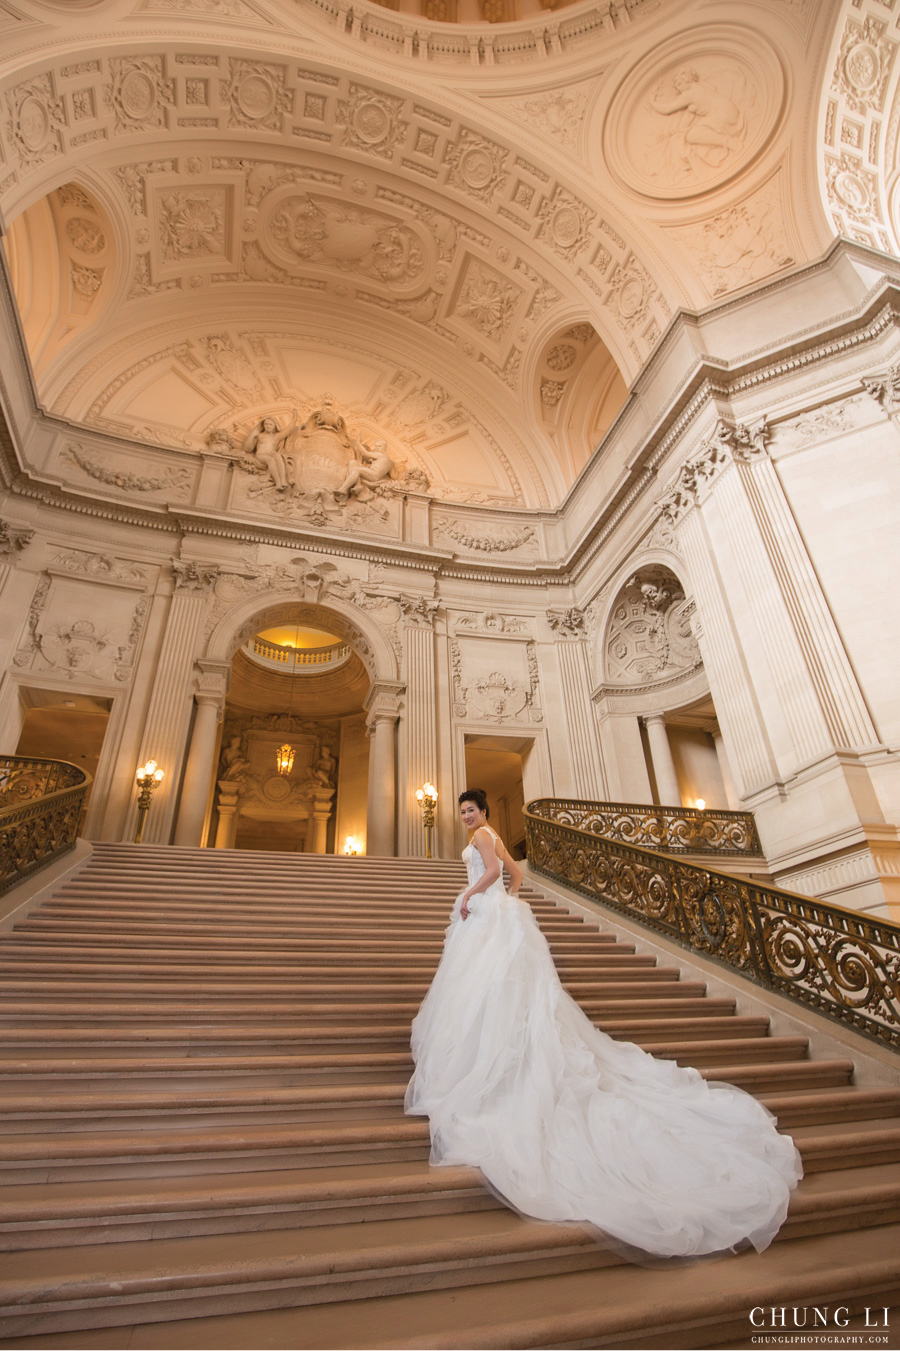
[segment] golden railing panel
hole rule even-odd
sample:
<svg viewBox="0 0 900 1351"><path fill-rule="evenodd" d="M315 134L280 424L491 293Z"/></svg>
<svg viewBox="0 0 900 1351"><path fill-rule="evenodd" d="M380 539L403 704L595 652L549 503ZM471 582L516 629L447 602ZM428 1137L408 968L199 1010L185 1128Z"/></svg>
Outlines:
<svg viewBox="0 0 900 1351"><path fill-rule="evenodd" d="M698 853L738 854L750 857L763 857L754 818L750 813L713 809L701 809L559 799L542 799L532 804L537 815L612 839L642 847L681 854Z"/></svg>
<svg viewBox="0 0 900 1351"><path fill-rule="evenodd" d="M91 782L91 776L77 766L63 761L34 759L29 757L0 756L0 894L74 847L86 795Z"/></svg>
<svg viewBox="0 0 900 1351"><path fill-rule="evenodd" d="M529 803L524 812L528 860L536 871L579 891L764 985L900 1050L900 925L711 869L551 818L557 802L546 799ZM576 804L596 807L598 822L608 804ZM563 816L572 804L563 804Z"/></svg>

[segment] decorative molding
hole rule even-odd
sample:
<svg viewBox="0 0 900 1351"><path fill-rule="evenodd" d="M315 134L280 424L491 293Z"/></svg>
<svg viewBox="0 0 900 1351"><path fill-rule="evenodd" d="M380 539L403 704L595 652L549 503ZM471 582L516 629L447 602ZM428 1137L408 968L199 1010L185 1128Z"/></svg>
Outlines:
<svg viewBox="0 0 900 1351"><path fill-rule="evenodd" d="M0 518L0 558L8 558L25 549L35 535L35 530L16 528Z"/></svg>
<svg viewBox="0 0 900 1351"><path fill-rule="evenodd" d="M193 561L179 560L172 560L171 564L174 576L176 592L188 593L200 595L210 593L221 575L218 566L205 566Z"/></svg>
<svg viewBox="0 0 900 1351"><path fill-rule="evenodd" d="M79 444L70 442L65 446L63 454L89 476L105 485L119 489L124 492L171 492L179 494L188 493L193 477L188 470L179 468L167 468L161 476L140 475L128 470L118 469L90 454Z"/></svg>
<svg viewBox="0 0 900 1351"><path fill-rule="evenodd" d="M580 639L586 637L585 610L574 607L563 609L547 611L546 616L549 625L559 639L568 640Z"/></svg>
<svg viewBox="0 0 900 1351"><path fill-rule="evenodd" d="M481 533L477 533L477 528L459 519L440 518L434 522L434 532L443 534L467 548L484 553L507 552L516 550L535 539L535 531L531 526L511 527L496 527L489 533L482 528Z"/></svg>

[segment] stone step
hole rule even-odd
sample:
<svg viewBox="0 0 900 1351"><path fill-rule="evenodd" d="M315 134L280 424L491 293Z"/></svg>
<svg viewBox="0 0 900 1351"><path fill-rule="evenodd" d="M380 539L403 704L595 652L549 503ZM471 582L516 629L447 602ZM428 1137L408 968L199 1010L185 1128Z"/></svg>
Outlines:
<svg viewBox="0 0 900 1351"><path fill-rule="evenodd" d="M349 955L338 948L328 952L299 955L291 962L255 964L250 978L244 964L211 961L201 965L191 960L119 961L86 960L82 963L36 957L23 960L9 960L0 952L0 975L10 984L36 976L76 976L81 979L140 978L160 977L173 981L179 978L208 981L240 976L242 984L249 979L276 982L329 968L371 970L389 974L392 980L410 973L430 979L439 962L439 950L431 954L399 955L391 951ZM558 969L579 971L589 976L593 971L612 970L626 972L631 970L646 971L655 969L655 957L612 951L595 954L559 953L554 957Z"/></svg>
<svg viewBox="0 0 900 1351"><path fill-rule="evenodd" d="M616 1260L581 1229L526 1221L504 1210L488 1209L469 1213L377 1220L368 1223L273 1230L255 1233L250 1251L243 1233L155 1240L151 1243L104 1244L46 1249L41 1253L41 1274L35 1274L33 1252L8 1255L0 1283L0 1335L6 1337L90 1327L111 1321L158 1320L276 1305L332 1302L352 1296L365 1297L407 1289L459 1286L473 1279L525 1279L532 1274L597 1269Z"/></svg>
<svg viewBox="0 0 900 1351"><path fill-rule="evenodd" d="M296 1047L314 1042L342 1042L348 1039L403 1036L408 1042L411 1027L408 1020L392 1022L359 1019L346 1024L274 1025L247 1027L241 1025L204 1027L163 1025L116 1028L102 1032L92 1027L63 1025L34 1028L11 1027L0 1023L0 1055L14 1049L36 1053L85 1047L95 1054L113 1048L127 1048L133 1051L163 1047L214 1053L220 1047ZM719 1018L600 1020L595 1024L615 1039L679 1042L767 1038L768 1024L765 1018L732 1016Z"/></svg>
<svg viewBox="0 0 900 1351"><path fill-rule="evenodd" d="M4 1094L0 1106L0 1130L6 1133L49 1132L63 1128L105 1131L132 1129L192 1129L209 1125L243 1125L338 1120L352 1112L354 1119L394 1119L402 1106L407 1080L391 1082L297 1087L179 1088L143 1089L127 1088L85 1091L79 1080L57 1082L52 1092L11 1091ZM821 1088L815 1085L790 1093L759 1093L761 1102L777 1117L780 1126L790 1132L795 1126L900 1117L900 1089Z"/></svg>
<svg viewBox="0 0 900 1351"><path fill-rule="evenodd" d="M55 1247L278 1229L291 1225L300 1228L417 1216L499 1209L503 1204L484 1188L479 1171L466 1168L432 1168L422 1161L291 1169L172 1178L101 1180L14 1185L0 1189L0 1250L8 1252L51 1245ZM900 1205L900 1163L806 1175L794 1195L780 1241L836 1230L851 1220L857 1230L894 1221Z"/></svg>
<svg viewBox="0 0 900 1351"><path fill-rule="evenodd" d="M849 1246L843 1233L798 1239L795 1248L780 1242L763 1254L741 1254L717 1270L714 1282L707 1263L656 1270L628 1267L578 1227L535 1224L500 1210L377 1221L368 1224L273 1230L255 1235L251 1254L241 1234L160 1239L148 1244L105 1244L44 1250L42 1275L36 1275L31 1252L10 1255L0 1287L0 1335L8 1337L202 1318L216 1330L208 1342L194 1321L190 1346L461 1347L599 1345L645 1346L661 1319L678 1329L679 1346L719 1345L725 1330L745 1331L749 1307L781 1302L790 1305L886 1303L900 1288L900 1226L878 1226L860 1232ZM290 1314L290 1339L259 1335L278 1308ZM178 1329L160 1329L162 1339L140 1345L179 1346ZM236 1324L235 1315L267 1310L265 1323L248 1318ZM340 1308L351 1299L359 1309Z"/></svg>
<svg viewBox="0 0 900 1351"><path fill-rule="evenodd" d="M375 1001L402 998L422 1000L430 983L419 974L411 973L408 980L389 979L329 978L318 968L305 979L278 983L253 982L149 981L68 979L19 981L7 980L0 989L0 1012L6 1003L20 1001L24 992L43 1001L65 1001L82 996L89 998L123 998L129 995L148 1003L178 1000L188 996L199 1004L204 998L227 999L234 1007L245 1001L255 1003L264 995L285 997L293 991L302 998L341 998L350 1002L369 999ZM701 983L680 981L678 968L655 968L594 974L591 979L575 978L562 980L565 987L576 1000L582 995L602 996L634 992L635 998L652 999L656 997L699 997L706 987Z"/></svg>

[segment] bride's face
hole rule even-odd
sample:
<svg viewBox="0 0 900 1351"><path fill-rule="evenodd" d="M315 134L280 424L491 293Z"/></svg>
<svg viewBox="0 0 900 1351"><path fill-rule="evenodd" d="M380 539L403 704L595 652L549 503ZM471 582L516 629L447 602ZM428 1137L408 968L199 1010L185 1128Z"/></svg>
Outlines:
<svg viewBox="0 0 900 1351"><path fill-rule="evenodd" d="M466 800L461 804L460 809L461 818L468 830L472 831L483 825L486 819L486 813L479 809L476 803L470 800Z"/></svg>

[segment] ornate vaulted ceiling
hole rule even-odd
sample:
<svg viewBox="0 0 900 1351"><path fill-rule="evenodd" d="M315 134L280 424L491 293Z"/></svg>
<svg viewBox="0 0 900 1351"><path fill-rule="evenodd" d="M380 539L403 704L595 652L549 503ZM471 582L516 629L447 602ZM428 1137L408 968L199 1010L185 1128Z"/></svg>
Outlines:
<svg viewBox="0 0 900 1351"><path fill-rule="evenodd" d="M467 22L466 5L432 11L462 23L432 23L413 8L298 0L0 0L2 102L0 200L8 230L7 253L41 403L55 416L138 441L200 452L223 430L239 442L265 413L285 423L332 394L353 433L368 442L384 437L397 464L424 471L437 498L547 508L559 503L596 446L676 309L701 307L820 254L837 228L893 250L895 0L878 0L876 20L848 0L636 0L580 3L502 23Z"/></svg>

